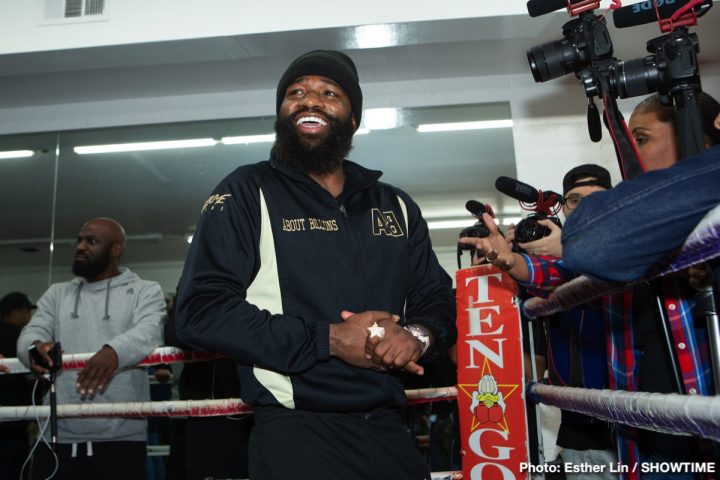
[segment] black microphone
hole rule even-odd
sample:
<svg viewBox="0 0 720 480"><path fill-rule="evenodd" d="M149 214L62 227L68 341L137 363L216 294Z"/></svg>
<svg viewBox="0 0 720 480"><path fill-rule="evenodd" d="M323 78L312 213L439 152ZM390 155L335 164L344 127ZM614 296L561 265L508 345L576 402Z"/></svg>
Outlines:
<svg viewBox="0 0 720 480"><path fill-rule="evenodd" d="M466 202L466 208L472 215L476 217L480 217L488 211L485 205L475 200L470 200Z"/></svg>
<svg viewBox="0 0 720 480"><path fill-rule="evenodd" d="M540 196L538 190L531 186L512 178L504 176L501 176L496 179L495 186L498 191L524 203L534 203L538 202Z"/></svg>
<svg viewBox="0 0 720 480"><path fill-rule="evenodd" d="M527 4L527 11L531 17L537 17L560 9L566 7L567 4L565 0L528 0L526 6Z"/></svg>
<svg viewBox="0 0 720 480"><path fill-rule="evenodd" d="M615 28L626 28L651 23L658 21L658 15L655 10L652 0L647 0L642 2L620 8L613 11L613 19ZM660 19L667 19L676 11L690 2L690 0L658 0L658 11ZM712 0L707 0L694 7L695 14L703 15L712 5Z"/></svg>
<svg viewBox="0 0 720 480"><path fill-rule="evenodd" d="M567 7L567 0L528 0L526 4L528 12L531 17L537 17ZM584 0L571 0L569 4L573 5L579 3Z"/></svg>

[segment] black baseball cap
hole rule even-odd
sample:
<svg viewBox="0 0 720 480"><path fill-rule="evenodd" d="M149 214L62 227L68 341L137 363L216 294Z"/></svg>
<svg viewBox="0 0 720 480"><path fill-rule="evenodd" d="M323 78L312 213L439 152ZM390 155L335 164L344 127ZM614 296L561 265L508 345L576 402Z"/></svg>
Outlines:
<svg viewBox="0 0 720 480"><path fill-rule="evenodd" d="M11 292L4 296L0 301L0 317L2 317L9 313L13 310L21 308L35 309L38 307L31 302L29 298L25 293L19 292Z"/></svg>
<svg viewBox="0 0 720 480"><path fill-rule="evenodd" d="M574 188L581 186L600 186L606 189L611 189L612 185L609 171L603 167L596 164L585 164L575 167L567 172L563 180L563 195ZM595 177L595 180L581 181L580 180L589 177Z"/></svg>

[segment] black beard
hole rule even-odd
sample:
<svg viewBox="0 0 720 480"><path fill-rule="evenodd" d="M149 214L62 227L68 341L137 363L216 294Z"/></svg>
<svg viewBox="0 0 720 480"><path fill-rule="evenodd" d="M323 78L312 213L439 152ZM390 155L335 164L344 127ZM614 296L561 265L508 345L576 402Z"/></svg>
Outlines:
<svg viewBox="0 0 720 480"><path fill-rule="evenodd" d="M317 110L305 108L283 118L277 117L275 124L276 139L272 149L272 155L280 163L307 174L325 174L335 171L342 163L352 148L352 139L355 130L350 117L346 120L341 120L337 117L328 115ZM308 141L299 136L294 123L298 115L307 112L320 113L329 123L329 132L325 136Z"/></svg>
<svg viewBox="0 0 720 480"><path fill-rule="evenodd" d="M109 252L104 252L102 255L94 260L91 260L86 256L87 261L83 263L79 263L75 260L73 261L72 270L74 275L85 278L87 280L94 278L101 274L107 267L109 260Z"/></svg>

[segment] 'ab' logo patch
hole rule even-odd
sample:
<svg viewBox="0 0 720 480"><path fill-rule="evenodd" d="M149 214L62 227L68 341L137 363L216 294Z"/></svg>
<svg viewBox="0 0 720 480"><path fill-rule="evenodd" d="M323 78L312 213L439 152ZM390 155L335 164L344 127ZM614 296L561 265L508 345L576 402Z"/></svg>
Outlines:
<svg viewBox="0 0 720 480"><path fill-rule="evenodd" d="M395 237L403 236L404 233L393 211L382 212L378 209L375 208L371 210L371 214L373 231L374 236L385 235Z"/></svg>

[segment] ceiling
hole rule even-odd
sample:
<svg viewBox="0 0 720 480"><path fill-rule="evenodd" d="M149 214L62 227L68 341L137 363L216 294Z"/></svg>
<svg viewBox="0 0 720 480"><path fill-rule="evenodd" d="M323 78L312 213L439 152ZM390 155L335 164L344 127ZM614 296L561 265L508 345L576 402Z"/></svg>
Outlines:
<svg viewBox="0 0 720 480"><path fill-rule="evenodd" d="M55 238L54 264L70 263L70 246L83 220L98 215L114 217L123 223L131 238L125 261L169 261L184 258L186 234L192 231L199 208L216 183L236 166L268 158L269 143L101 155L77 155L73 146L270 133L273 125L273 89L281 72L297 54L317 47L347 50L356 62L366 94L366 109L398 104L398 85L481 77L530 75L525 53L532 46L559 38L567 16L563 12L536 18L521 16L444 20L391 25L384 31L370 31L369 42L387 33L389 46L370 49L358 35L358 27L324 29L16 54L0 56L0 134L0 150L30 148L37 153L30 159L0 160L0 202L3 206L3 227L0 231L0 266L49 265L48 238ZM437 122L512 118L509 101L467 104L462 97L443 103L423 92L400 110L402 121L398 127L355 137L351 160L385 172L383 179L410 192L430 219L466 217L469 226L475 221L463 207L469 198L491 203L501 215L514 216L520 211L516 202L495 192L493 184L498 175L516 176L512 129L420 134L413 129L425 117ZM656 24L619 31L611 28L617 58L643 57L645 41L659 35ZM703 63L720 63L720 46L719 12L713 8L696 29L701 39ZM578 103L538 98L529 105L527 114L540 117L579 112ZM206 98L208 104L228 94L252 95L256 92L261 114L252 102L209 109L188 108L192 101ZM135 120L98 111L109 102L125 102L138 108ZM453 249L460 227L432 231L434 244ZM580 89L573 75L553 80L575 92ZM31 121L14 121L10 112L34 112ZM163 98L175 102L161 114L151 111ZM94 117L66 113L98 109ZM160 125L150 119L165 119Z"/></svg>

